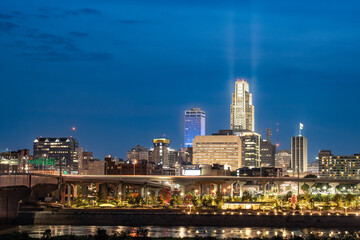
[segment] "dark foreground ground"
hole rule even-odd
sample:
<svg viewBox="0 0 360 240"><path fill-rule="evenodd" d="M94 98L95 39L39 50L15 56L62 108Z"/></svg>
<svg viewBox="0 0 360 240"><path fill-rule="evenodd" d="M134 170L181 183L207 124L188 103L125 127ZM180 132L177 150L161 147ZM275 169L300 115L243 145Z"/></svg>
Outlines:
<svg viewBox="0 0 360 240"><path fill-rule="evenodd" d="M297 213L279 213L275 215L274 213L263 213L259 211L245 212L193 212L190 214L179 211L132 209L63 209L56 211L28 212L21 213L15 224L20 225L34 224L39 225L80 225L111 226L115 225L122 226L130 226L137 227L153 225L166 227L177 226L216 227L258 227L281 228L332 228L359 229L360 225L360 215L352 214L345 215L329 214L313 214L307 213L303 214Z"/></svg>
<svg viewBox="0 0 360 240"><path fill-rule="evenodd" d="M148 240L152 239L165 240L169 239L170 240L196 240L217 239L213 237L205 237L183 238L151 238L147 237L147 229L142 229L138 230L135 234L130 234L129 232L125 232L117 233L112 235L108 235L105 230L99 228L96 235L81 236L67 235L51 237L51 231L46 230L41 238L33 238L29 237L26 233L17 233L2 235L0 235L0 240ZM334 236L309 235L303 236L287 236L289 237L276 236L268 238L267 237L247 238L246 239L264 239L279 240L283 239L292 240L300 240L304 239L309 240L323 240L327 239L340 240L360 239L360 232L353 232L342 235ZM243 239L245 238L232 238L233 240L238 239Z"/></svg>

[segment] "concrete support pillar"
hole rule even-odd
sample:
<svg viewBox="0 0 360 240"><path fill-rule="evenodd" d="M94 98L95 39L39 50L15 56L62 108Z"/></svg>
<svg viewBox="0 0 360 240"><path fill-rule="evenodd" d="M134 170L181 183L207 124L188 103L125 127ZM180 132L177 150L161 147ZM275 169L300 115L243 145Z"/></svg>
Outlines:
<svg viewBox="0 0 360 240"><path fill-rule="evenodd" d="M78 185L76 184L74 184L73 189L73 199L76 199L78 196Z"/></svg>
<svg viewBox="0 0 360 240"><path fill-rule="evenodd" d="M63 204L65 204L66 192L66 186L65 184L61 184L60 189L60 196L61 194L60 202Z"/></svg>
<svg viewBox="0 0 360 240"><path fill-rule="evenodd" d="M203 188L202 184L199 184L199 196L202 197L203 195Z"/></svg>
<svg viewBox="0 0 360 240"><path fill-rule="evenodd" d="M146 185L145 192L145 200L147 203L149 196L150 192L150 188L147 186Z"/></svg>
<svg viewBox="0 0 360 240"><path fill-rule="evenodd" d="M60 202L61 198L60 185L59 187L56 191L55 189L55 196L54 196L56 201Z"/></svg>
<svg viewBox="0 0 360 240"><path fill-rule="evenodd" d="M121 191L119 187L119 185L116 185L114 188L114 196L112 197L116 198L119 197L119 192Z"/></svg>
<svg viewBox="0 0 360 240"><path fill-rule="evenodd" d="M88 197L88 186L84 184L82 186L81 184L82 192L82 197L83 199L87 199Z"/></svg>
<svg viewBox="0 0 360 240"><path fill-rule="evenodd" d="M245 182L240 182L239 180L238 184L239 188L239 197L242 198L243 196L243 186L247 183Z"/></svg>
<svg viewBox="0 0 360 240"><path fill-rule="evenodd" d="M180 189L180 193L181 197L185 197L186 194L185 185L181 185Z"/></svg>
<svg viewBox="0 0 360 240"><path fill-rule="evenodd" d="M146 185L142 187L141 192L141 196L144 200L146 204L148 201L148 189L147 185Z"/></svg>
<svg viewBox="0 0 360 240"><path fill-rule="evenodd" d="M313 182L306 182L305 184L309 186L309 194L312 194L312 187L316 184Z"/></svg>
<svg viewBox="0 0 360 240"><path fill-rule="evenodd" d="M4 223L6 224L11 223L17 218L18 214L19 201L23 199L31 194L31 192L28 188L24 187L5 187L0 189L0 223Z"/></svg>
<svg viewBox="0 0 360 240"><path fill-rule="evenodd" d="M269 183L270 182L267 182L263 183L263 195L265 196L267 191L267 187Z"/></svg>
<svg viewBox="0 0 360 240"><path fill-rule="evenodd" d="M234 183L231 183L230 186L230 197L233 198L234 196Z"/></svg>
<svg viewBox="0 0 360 240"><path fill-rule="evenodd" d="M340 184L338 183L329 183L329 184L332 188L332 194L336 194L337 190L336 192L336 187Z"/></svg>
<svg viewBox="0 0 360 240"><path fill-rule="evenodd" d="M221 184L215 184L214 187L215 193L219 195L221 195Z"/></svg>
<svg viewBox="0 0 360 240"><path fill-rule="evenodd" d="M281 186L282 182L275 182L277 191L277 195L280 195L281 193Z"/></svg>
<svg viewBox="0 0 360 240"><path fill-rule="evenodd" d="M126 198L127 193L126 190L126 184L122 183L121 186L121 200L125 200Z"/></svg>
<svg viewBox="0 0 360 240"><path fill-rule="evenodd" d="M99 193L100 191L100 185L102 184L99 183L94 184L96 185L96 193Z"/></svg>
<svg viewBox="0 0 360 240"><path fill-rule="evenodd" d="M141 188L139 193L141 197L142 198L144 199L146 194L146 187L144 186L142 187Z"/></svg>
<svg viewBox="0 0 360 240"><path fill-rule="evenodd" d="M71 184L67 184L67 204L70 205L71 205L72 201L71 202L72 189L72 185Z"/></svg>
<svg viewBox="0 0 360 240"><path fill-rule="evenodd" d="M155 197L158 197L160 194L161 188L157 188L155 191Z"/></svg>
<svg viewBox="0 0 360 240"><path fill-rule="evenodd" d="M108 197L108 185L105 183L100 185L100 190L102 194L104 200L105 199Z"/></svg>
<svg viewBox="0 0 360 240"><path fill-rule="evenodd" d="M100 192L102 199L106 199L106 198L108 194L107 184L106 183L102 184L100 183L96 183L96 193L99 194Z"/></svg>

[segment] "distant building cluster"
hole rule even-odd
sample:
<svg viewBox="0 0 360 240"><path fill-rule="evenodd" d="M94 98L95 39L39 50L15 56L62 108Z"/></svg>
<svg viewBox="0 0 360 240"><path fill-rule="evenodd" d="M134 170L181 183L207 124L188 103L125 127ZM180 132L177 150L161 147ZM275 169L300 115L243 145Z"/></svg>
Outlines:
<svg viewBox="0 0 360 240"><path fill-rule="evenodd" d="M235 83L235 87L230 108L230 128L218 130L218 132L206 136L206 112L198 108L191 108L184 113L184 147L180 149L171 148L171 140L166 137L154 138L150 147L137 145L127 151L126 159L116 158L108 155L102 160L94 158L93 153L79 146L77 139L70 137L38 137L33 142L33 152L31 156L29 148L15 151L10 150L0 153L0 174L27 173L31 172L40 173L96 175L218 175L278 177L283 176L303 176L307 174L312 174L322 178L345 179L360 179L360 155L342 156L334 155L328 150L320 150L317 162L308 164L307 139L302 133L303 126L300 122L299 135L291 137L291 149L279 149L279 142L273 143L271 128L267 128L265 139L255 129L255 107L253 103L249 85L244 79L238 79Z"/></svg>

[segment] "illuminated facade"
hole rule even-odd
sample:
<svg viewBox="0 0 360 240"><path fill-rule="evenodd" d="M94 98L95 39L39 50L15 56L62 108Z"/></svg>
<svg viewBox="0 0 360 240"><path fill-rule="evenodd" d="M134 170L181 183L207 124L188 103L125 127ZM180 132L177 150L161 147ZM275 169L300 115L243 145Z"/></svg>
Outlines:
<svg viewBox="0 0 360 240"><path fill-rule="evenodd" d="M239 136L227 135L213 135L211 136L197 136L194 138L193 153L193 164L205 164L212 165L217 164L224 165L226 170L230 167L231 170L236 170L242 166L242 142Z"/></svg>
<svg viewBox="0 0 360 240"><path fill-rule="evenodd" d="M255 131L255 121L254 114L255 110L252 104L252 95L249 91L249 84L243 79L238 79L235 83L235 91L232 95L232 103L230 109L230 128L233 130L246 130Z"/></svg>
<svg viewBox="0 0 360 240"><path fill-rule="evenodd" d="M302 173L307 172L308 159L307 150L307 138L306 138L302 136L298 136L296 137L292 137L291 140L291 162L290 167L293 171L295 173Z"/></svg>
<svg viewBox="0 0 360 240"><path fill-rule="evenodd" d="M283 172L288 171L286 170L290 167L291 161L291 151L289 150L279 150L275 155L275 167L278 168L282 168Z"/></svg>
<svg viewBox="0 0 360 240"><path fill-rule="evenodd" d="M153 139L153 145L154 145L152 161L156 164L159 165L164 165L169 166L169 148L170 140L166 138L160 138L156 139Z"/></svg>
<svg viewBox="0 0 360 240"><path fill-rule="evenodd" d="M239 130L234 130L234 135L236 135L240 137L242 142L242 167L244 167L255 168L260 167L261 159L261 135L257 133L251 131Z"/></svg>
<svg viewBox="0 0 360 240"><path fill-rule="evenodd" d="M78 153L79 159L78 164L79 174L82 175L90 175L88 170L94 166L92 165L91 167L90 165L93 161L93 152L83 151L83 148L78 148Z"/></svg>
<svg viewBox="0 0 360 240"><path fill-rule="evenodd" d="M347 156L341 156L333 155L330 150L320 150L319 155L318 153L319 159L319 175L321 178L340 179L360 179L360 154L356 154Z"/></svg>
<svg viewBox="0 0 360 240"><path fill-rule="evenodd" d="M24 173L28 173L29 171L29 167L28 162L31 158L29 149L20 149L22 150L4 152L0 153L0 174L5 174Z"/></svg>
<svg viewBox="0 0 360 240"><path fill-rule="evenodd" d="M137 145L129 151L127 151L127 160L133 162L131 161L138 160L136 161L143 160L148 160L149 158L148 149L145 147L138 145Z"/></svg>
<svg viewBox="0 0 360 240"><path fill-rule="evenodd" d="M56 170L59 170L59 164L62 160L62 169L64 173L78 174L78 162L79 158L78 153L78 141L71 137L67 138L36 138L33 143L33 154L35 159L46 158L54 158L56 162Z"/></svg>
<svg viewBox="0 0 360 240"><path fill-rule="evenodd" d="M187 147L192 147L193 145L193 140L196 136L200 135L201 136L205 135L205 112L200 110L200 108L191 108L191 110L186 110L185 113L185 121L184 142L184 146Z"/></svg>
<svg viewBox="0 0 360 240"><path fill-rule="evenodd" d="M269 166L271 167L275 167L275 162L276 146L266 139L262 139L261 142L260 147L261 161L261 165L265 167Z"/></svg>

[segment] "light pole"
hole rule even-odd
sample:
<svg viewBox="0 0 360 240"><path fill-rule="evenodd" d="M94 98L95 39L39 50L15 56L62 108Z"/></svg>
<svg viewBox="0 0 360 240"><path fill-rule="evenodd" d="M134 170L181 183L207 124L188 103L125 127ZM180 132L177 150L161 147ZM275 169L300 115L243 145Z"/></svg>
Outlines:
<svg viewBox="0 0 360 240"><path fill-rule="evenodd" d="M136 170L136 167L135 167L137 160L134 160L133 165L134 163L134 175L136 175L136 171L135 173Z"/></svg>
<svg viewBox="0 0 360 240"><path fill-rule="evenodd" d="M11 149L9 149L9 166L8 164L9 167L8 174L11 175L12 169L10 172L11 166Z"/></svg>

